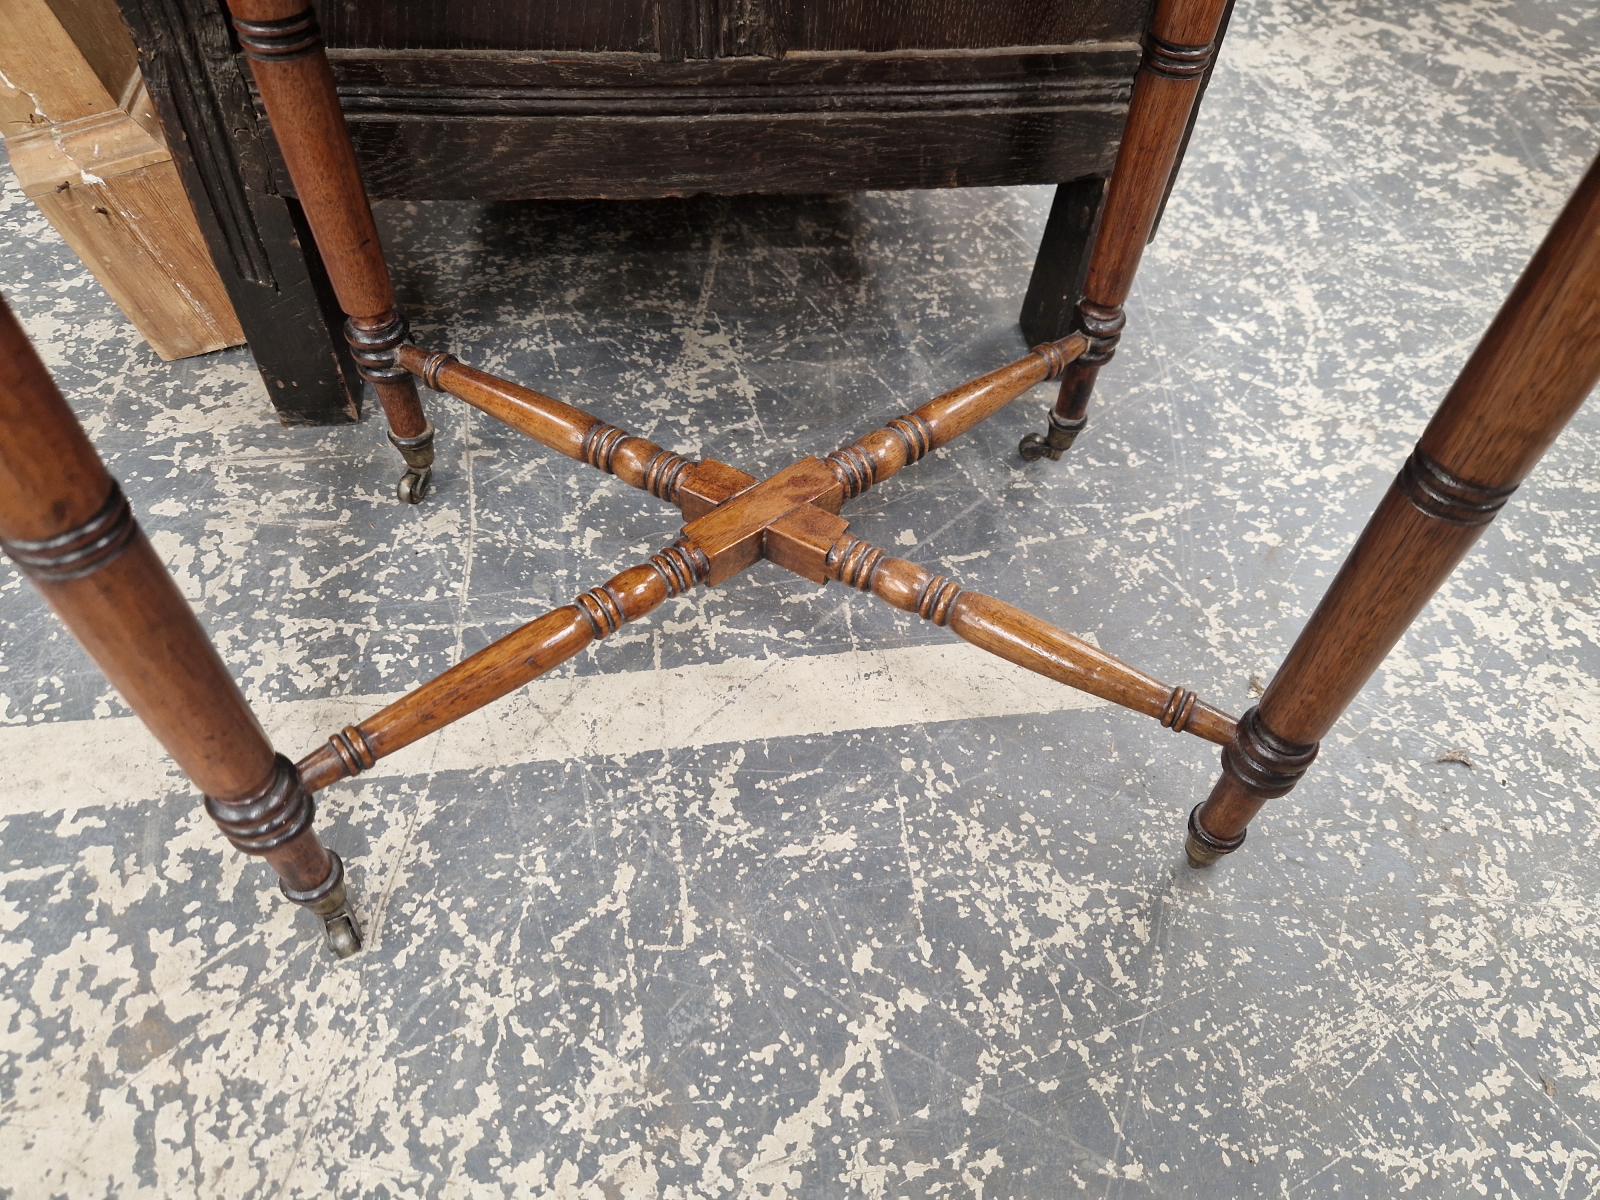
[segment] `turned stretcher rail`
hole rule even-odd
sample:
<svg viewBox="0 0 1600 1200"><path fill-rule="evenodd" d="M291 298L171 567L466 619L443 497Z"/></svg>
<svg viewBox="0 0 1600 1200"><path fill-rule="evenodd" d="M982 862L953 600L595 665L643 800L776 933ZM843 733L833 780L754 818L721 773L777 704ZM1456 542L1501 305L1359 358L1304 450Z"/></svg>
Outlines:
<svg viewBox="0 0 1600 1200"><path fill-rule="evenodd" d="M699 582L715 586L765 558L820 584L838 580L932 621L984 650L1051 679L1158 719L1167 727L1225 745L1235 735L1235 721L1182 688L1171 688L1078 638L997 599L969 591L853 537L837 511L841 504L975 426L1036 384L1059 375L1088 345L1074 334L941 395L822 459L806 457L762 481L712 459L697 464L563 402L463 365L450 355L401 346L398 361L431 388L447 392L557 451L679 505L688 520L675 546L511 633L371 717L336 734L297 765L307 789L314 791L369 768L383 757L508 694Z"/></svg>
<svg viewBox="0 0 1600 1200"><path fill-rule="evenodd" d="M1193 691L1166 685L1075 636L996 598L962 589L960 585L848 534L843 520L806 502L766 526L769 559L819 583L837 580L946 628L989 653L1063 684L1159 720L1163 726L1226 746L1235 736L1236 719L1199 700ZM297 764L305 787L312 792L373 766L376 761L513 692L628 622L647 615L667 599L713 578L713 559L688 534L671 548L497 641L371 717L336 734Z"/></svg>
<svg viewBox="0 0 1600 1200"><path fill-rule="evenodd" d="M626 483L677 505L695 518L757 481L712 459L698 464L565 402L465 365L452 355L405 344L396 349L397 362L431 389L452 395L557 452L615 475ZM1012 363L963 384L829 454L825 462L851 499L973 428L1036 385L1058 377L1090 344L1081 333L1057 341L1043 344Z"/></svg>
<svg viewBox="0 0 1600 1200"><path fill-rule="evenodd" d="M501 639L359 724L345 728L297 764L307 789L316 791L514 691L613 631L700 582L718 584L764 557L819 583L838 579L946 626L976 646L1045 676L1156 718L1172 728L1225 744L1234 735L1233 719L1197 701L1192 692L1166 686L1071 635L993 598L969 592L847 535L837 507L980 423L1038 383L1058 376L1089 344L1075 334L953 389L822 459L804 458L763 482L712 459L697 464L554 398L463 365L451 355L401 345L397 361L432 389L447 392L558 452L608 472L682 508L689 522L676 546Z"/></svg>
<svg viewBox="0 0 1600 1200"><path fill-rule="evenodd" d="M677 504L678 486L694 464L684 457L610 425L597 416L553 398L460 363L453 355L402 345L397 352L398 364L414 374L429 388L450 394L557 452L617 476L625 483Z"/></svg>
<svg viewBox="0 0 1600 1200"><path fill-rule="evenodd" d="M810 504L802 504L768 525L769 559L818 582L839 581L948 629L973 645L1035 673L1156 719L1164 726L1225 746L1235 737L1236 719L1199 700L1193 691L1164 684L1085 641L996 598L974 592L849 534L843 520ZM713 561L690 534L662 553L518 629L365 720L339 732L297 764L305 787L311 792L372 767L376 761L515 691L630 621L642 618L669 598L715 578Z"/></svg>
<svg viewBox="0 0 1600 1200"><path fill-rule="evenodd" d="M1007 661L1071 687L1159 720L1164 726L1223 746L1233 740L1236 719L1200 701L1193 691L1166 685L1094 646L1014 606L984 594L965 590L955 581L935 574L912 562L887 555L884 551L847 533L835 541L825 560L831 577L954 632L964 640Z"/></svg>
<svg viewBox="0 0 1600 1200"><path fill-rule="evenodd" d="M305 788L311 792L372 767L376 761L444 727L527 684L626 624L646 615L668 599L686 591L705 578L707 565L703 555L680 542L578 597L574 603L552 610L466 659L357 725L346 727L296 764Z"/></svg>
<svg viewBox="0 0 1600 1200"><path fill-rule="evenodd" d="M845 488L845 499L852 499L973 428L1039 383L1054 379L1089 348L1088 338L1074 333L1058 341L1043 344L1019 360L963 384L829 454L825 461Z"/></svg>

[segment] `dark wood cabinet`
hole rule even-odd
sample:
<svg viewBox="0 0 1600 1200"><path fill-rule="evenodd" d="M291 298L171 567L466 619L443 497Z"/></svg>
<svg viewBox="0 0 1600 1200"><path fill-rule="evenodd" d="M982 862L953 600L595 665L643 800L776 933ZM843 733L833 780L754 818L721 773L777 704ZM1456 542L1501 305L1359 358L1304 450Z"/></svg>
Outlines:
<svg viewBox="0 0 1600 1200"><path fill-rule="evenodd" d="M643 198L695 194L782 193L1063 183L1024 308L1023 331L1036 342L1067 333L1103 188L1116 154L1153 0L1031 0L986 4L957 0L551 0L543 2L323 0L315 5L367 190L378 199ZM289 423L348 422L359 412L360 392L290 181L218 0L119 0L139 43L151 88L212 249L280 413Z"/></svg>
<svg viewBox="0 0 1600 1200"><path fill-rule="evenodd" d="M377 0L344 0L317 6L368 190L378 198L639 198L700 193L785 193L1060 182L1110 172L1151 5L1149 0L973 4L964 0L826 0L820 3L719 0L519 4L387 4Z"/></svg>
<svg viewBox="0 0 1600 1200"><path fill-rule="evenodd" d="M395 50L558 51L638 54L654 59L713 59L748 56L779 57L796 52L883 52L1044 46L1091 42L1139 41L1148 25L1154 0L902 0L524 0L523 4L481 0L454 3L374 0L322 0L316 3L327 47Z"/></svg>

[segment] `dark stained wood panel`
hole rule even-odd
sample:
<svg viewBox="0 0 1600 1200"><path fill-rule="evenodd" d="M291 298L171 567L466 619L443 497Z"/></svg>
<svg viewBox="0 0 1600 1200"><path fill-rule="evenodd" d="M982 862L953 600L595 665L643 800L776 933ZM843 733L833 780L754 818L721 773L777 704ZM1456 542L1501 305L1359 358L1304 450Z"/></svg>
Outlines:
<svg viewBox="0 0 1600 1200"><path fill-rule="evenodd" d="M703 91L709 96L729 88L801 86L914 86L920 84L983 83L1118 90L1124 104L1141 56L1139 47L1125 43L1090 43L1078 45L1043 45L1024 49L840 55L797 51L780 60L749 57L664 63L652 55L612 53L346 49L329 52L340 94L348 99L366 89L537 88L582 90L671 88Z"/></svg>
<svg viewBox="0 0 1600 1200"><path fill-rule="evenodd" d="M1115 156L1153 0L587 0L312 0L325 34L338 97L369 192L383 198L468 200L614 198L1060 183L1074 185L1054 213L1031 293L1051 300L1030 310L1028 325L1039 341L1067 335L1103 180ZM342 319L273 134L225 21L222 0L118 0L139 42L144 68L189 192L283 420L295 423L349 420L356 415L361 381L343 340Z"/></svg>
<svg viewBox="0 0 1600 1200"><path fill-rule="evenodd" d="M313 0L329 48L342 47L588 51L657 52L655 0L435 0L395 3L385 0Z"/></svg>
<svg viewBox="0 0 1600 1200"><path fill-rule="evenodd" d="M299 205L271 186L273 150L256 123L251 92L217 0L120 0L120 10L139 48L141 69L185 189L212 258L247 337L259 371L281 421L288 425L345 424L361 418L362 381L340 331L343 318Z"/></svg>
<svg viewBox="0 0 1600 1200"><path fill-rule="evenodd" d="M1137 41L1147 27L1153 0L828 0L793 0L779 21L786 50L885 52L924 49L1043 46L1092 41Z"/></svg>
<svg viewBox="0 0 1600 1200"><path fill-rule="evenodd" d="M749 58L668 63L640 56L558 57L497 53L341 51L333 57L340 95L368 189L374 197L419 199L646 198L704 193L783 193L1044 183L1104 174L1111 168L1138 51L1117 45L1024 53L829 56L798 53L783 60ZM279 186L292 195L292 184L280 170Z"/></svg>
<svg viewBox="0 0 1600 1200"><path fill-rule="evenodd" d="M866 52L1059 45L1093 41L1137 41L1148 23L1154 0L1001 0L982 4L969 0L523 0L519 3L479 0L316 0L328 45L333 48L625 52L658 54L668 61L746 56L776 57L797 51Z"/></svg>
<svg viewBox="0 0 1600 1200"><path fill-rule="evenodd" d="M781 119L711 117L582 123L563 118L531 117L493 122L455 117L351 121L351 129L371 195L383 198L480 199L557 198L649 198L707 193L817 193L877 189L989 186L1044 182L1101 173L1110 167L1121 111L1104 109L941 114L840 114L806 127ZM937 158L929 150L938 144L946 148Z"/></svg>

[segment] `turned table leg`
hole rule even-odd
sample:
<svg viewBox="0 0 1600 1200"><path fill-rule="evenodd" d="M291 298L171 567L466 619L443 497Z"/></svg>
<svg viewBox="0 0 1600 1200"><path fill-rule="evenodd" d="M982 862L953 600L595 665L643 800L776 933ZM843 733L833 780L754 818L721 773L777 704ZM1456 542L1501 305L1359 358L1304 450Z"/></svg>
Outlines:
<svg viewBox="0 0 1600 1200"><path fill-rule="evenodd" d="M1190 816L1187 850L1191 864L1202 867L1240 846L1248 823L1265 801L1292 790L1316 754L1318 743L1600 380L1600 164L1596 160L1561 213L1385 496L1258 705L1241 719L1235 739L1223 752L1223 774L1209 796Z"/></svg>
<svg viewBox="0 0 1600 1200"><path fill-rule="evenodd" d="M234 23L284 159L341 306L348 317L346 335L362 375L373 384L390 426L389 438L408 463L397 490L401 500L414 504L425 498L431 482L434 431L423 411L413 377L396 363L396 350L409 334L406 320L396 311L394 293L313 10L302 0L235 0L231 5Z"/></svg>
<svg viewBox="0 0 1600 1200"><path fill-rule="evenodd" d="M343 958L360 948L360 933L347 903L342 865L312 831L314 807L293 765L273 748L194 615L132 515L119 487L110 476L9 309L0 302L0 548L29 579L118 691L204 795L207 810L237 849L265 858L278 874L285 896L322 916L330 946Z"/></svg>
<svg viewBox="0 0 1600 1200"><path fill-rule="evenodd" d="M1102 216L1077 312L1076 329L1091 339L1090 349L1066 370L1045 434L1028 434L1018 448L1024 459L1059 458L1086 426L1088 405L1099 369L1112 357L1126 319L1123 310L1143 251L1163 204L1166 187L1183 144L1190 117L1212 59L1227 0L1159 0L1134 88L1121 144L1105 198Z"/></svg>

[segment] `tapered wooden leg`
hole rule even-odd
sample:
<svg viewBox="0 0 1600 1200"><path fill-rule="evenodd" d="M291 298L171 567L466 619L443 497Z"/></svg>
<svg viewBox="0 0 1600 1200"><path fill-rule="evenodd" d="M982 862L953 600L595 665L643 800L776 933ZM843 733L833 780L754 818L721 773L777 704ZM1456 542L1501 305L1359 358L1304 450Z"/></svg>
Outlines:
<svg viewBox="0 0 1600 1200"><path fill-rule="evenodd" d="M303 0L232 0L233 21L279 145L340 304L348 317L346 334L362 375L373 384L388 420L390 439L408 463L397 490L401 499L413 504L424 498L430 486L434 431L423 412L413 377L396 363L396 348L409 337L406 320L397 312L393 289L313 11Z"/></svg>
<svg viewBox="0 0 1600 1200"><path fill-rule="evenodd" d="M11 313L0 302L0 547L43 596L125 700L204 795L207 810L237 849L264 857L279 875L284 895L322 915L330 946L343 958L360 946L358 928L347 903L342 864L319 841L312 828L313 806L292 763L274 751L230 675L138 525L116 482L111 478Z"/></svg>
<svg viewBox="0 0 1600 1200"><path fill-rule="evenodd" d="M1066 370L1045 434L1028 434L1018 448L1024 459L1059 458L1086 426L1088 404L1099 369L1112 357L1126 320L1123 309L1143 251L1163 204L1166 188L1212 59L1227 0L1159 0L1141 66L1135 81L1123 138L1106 196L1101 221L1077 313L1077 330L1092 339L1090 349Z"/></svg>
<svg viewBox="0 0 1600 1200"><path fill-rule="evenodd" d="M1319 742L1600 379L1600 165L1597 159L1553 226L1392 485L1259 703L1241 719L1237 736L1223 752L1223 774L1210 795L1191 815L1186 849L1192 865L1207 865L1242 844L1248 823L1266 800L1289 792L1312 761Z"/></svg>

